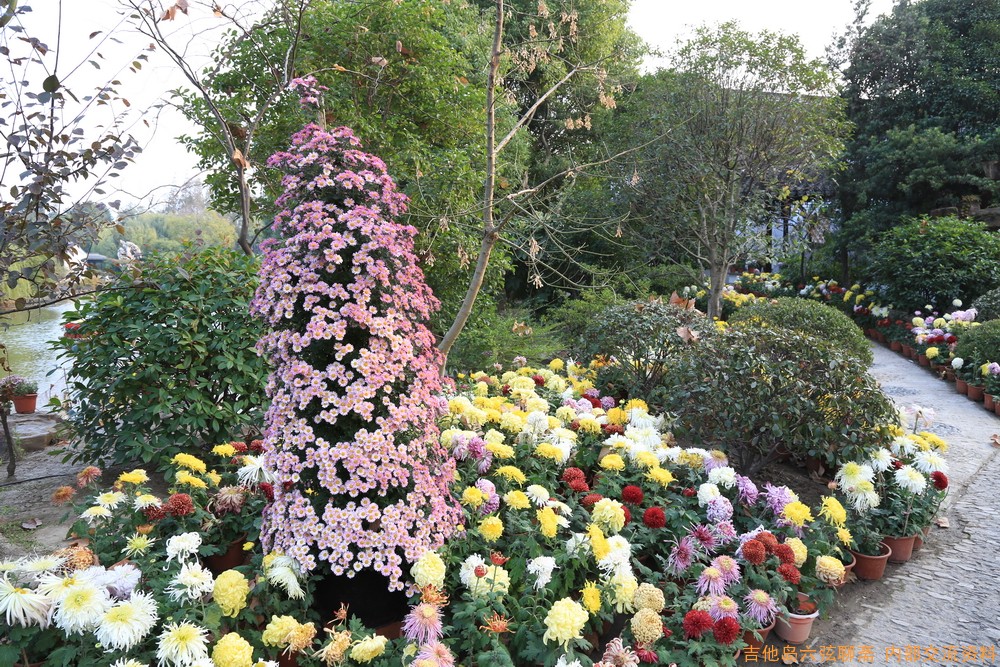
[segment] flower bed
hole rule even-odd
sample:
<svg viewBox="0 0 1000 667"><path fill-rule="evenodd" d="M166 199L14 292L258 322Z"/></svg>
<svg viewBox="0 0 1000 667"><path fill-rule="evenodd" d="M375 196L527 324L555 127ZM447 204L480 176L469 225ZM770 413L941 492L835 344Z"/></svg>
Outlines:
<svg viewBox="0 0 1000 667"><path fill-rule="evenodd" d="M778 616L797 609L800 592L825 609L842 579L856 526L870 532L872 514L858 514L859 497L877 503L845 478L849 509L832 496L809 508L788 488L756 483L732 470L722 452L678 447L669 433L669 416L651 414L641 399L622 404L595 391L590 369L556 360L547 368L526 368L462 378L441 422L440 445L449 449L457 470L449 489L463 510L458 531L438 549L427 548L407 566L404 578L411 604L399 637L391 639L362 626L349 610L322 619L312 609L313 577L288 555L260 551L258 510L272 497L271 472L239 442L217 447L207 461L188 455L175 456L170 498L149 495L143 470L122 474L111 491L94 487L97 470L82 473L79 489L61 489L59 500L87 490L76 532L91 542L53 555L3 563L0 584L0 663L48 658L50 664L136 667L149 664L242 667L298 663L302 665L541 665L732 664L747 632L767 627ZM873 460L900 456L904 466L920 475L918 452L944 449L935 439L913 434ZM247 562L213 574L205 562L228 549L236 536L247 542Z"/></svg>

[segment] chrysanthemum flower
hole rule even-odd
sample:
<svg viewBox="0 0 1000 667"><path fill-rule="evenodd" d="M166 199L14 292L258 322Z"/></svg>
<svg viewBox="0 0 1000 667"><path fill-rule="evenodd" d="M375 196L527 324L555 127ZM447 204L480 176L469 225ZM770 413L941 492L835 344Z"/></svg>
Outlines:
<svg viewBox="0 0 1000 667"><path fill-rule="evenodd" d="M226 570L217 577L213 585L212 592L213 599L222 610L224 616L235 617L246 607L249 590L249 583L244 575L236 570Z"/></svg>
<svg viewBox="0 0 1000 667"><path fill-rule="evenodd" d="M739 580L741 575L739 564L730 556L723 555L717 557L711 561L711 566L720 571L727 586Z"/></svg>
<svg viewBox="0 0 1000 667"><path fill-rule="evenodd" d="M731 644L742 634L742 630L737 620L730 617L725 617L715 622L713 629L713 635L716 641L723 645L727 645Z"/></svg>
<svg viewBox="0 0 1000 667"><path fill-rule="evenodd" d="M717 567L709 566L704 568L697 582L696 589L700 595L722 595L726 587L726 581L721 571Z"/></svg>
<svg viewBox="0 0 1000 667"><path fill-rule="evenodd" d="M166 550L168 563L175 559L182 561L196 554L201 544L202 540L200 534L193 532L188 532L172 536L166 540Z"/></svg>
<svg viewBox="0 0 1000 667"><path fill-rule="evenodd" d="M658 613L663 610L666 604L664 592L660 589L648 583L643 583L639 585L633 598L633 604L636 609L650 609Z"/></svg>
<svg viewBox="0 0 1000 667"><path fill-rule="evenodd" d="M935 472L947 472L947 463L944 458L934 451L922 451L915 454L913 464L915 468L923 473L928 474Z"/></svg>
<svg viewBox="0 0 1000 667"><path fill-rule="evenodd" d="M207 637L208 631L204 628L189 622L185 621L178 623L170 623L166 625L158 640L157 655L160 665L168 664L174 667L181 667L208 657Z"/></svg>
<svg viewBox="0 0 1000 667"><path fill-rule="evenodd" d="M762 628L767 627L774 619L777 613L777 606L774 600L766 591L759 589L753 589L745 596L744 600L746 607L746 614L751 618Z"/></svg>
<svg viewBox="0 0 1000 667"><path fill-rule="evenodd" d="M212 661L216 667L253 667L253 646L245 639L236 632L229 632L218 640L212 652Z"/></svg>
<svg viewBox="0 0 1000 667"><path fill-rule="evenodd" d="M535 590L541 590L551 581L553 572L556 567L556 562L554 558L547 556L540 556L529 561L527 565L527 571L535 576L535 581L534 586Z"/></svg>
<svg viewBox="0 0 1000 667"><path fill-rule="evenodd" d="M173 600L197 601L212 590L214 583L212 573L205 569L200 563L192 562L183 564L179 572L165 590Z"/></svg>
<svg viewBox="0 0 1000 667"><path fill-rule="evenodd" d="M80 634L91 631L111 605L111 600L106 590L88 582L80 582L67 588L57 607L54 618L56 626L63 630L67 635Z"/></svg>
<svg viewBox="0 0 1000 667"><path fill-rule="evenodd" d="M112 517L112 511L106 507L99 505L95 505L85 510L81 515L81 518L85 519L88 525L93 525L97 520Z"/></svg>
<svg viewBox="0 0 1000 667"><path fill-rule="evenodd" d="M846 510L840 502L832 496L825 496L822 501L819 516L825 519L832 525L838 527L842 527L846 526L847 516Z"/></svg>
<svg viewBox="0 0 1000 667"><path fill-rule="evenodd" d="M874 478L874 470L869 466L860 464L856 462L848 462L842 466L835 476L835 480L840 487L852 487L863 481L871 482Z"/></svg>
<svg viewBox="0 0 1000 667"><path fill-rule="evenodd" d="M133 593L129 600L118 602L102 615L95 631L95 637L105 648L123 651L127 651L139 643L154 627L158 619L157 603L151 594Z"/></svg>
<svg viewBox="0 0 1000 667"><path fill-rule="evenodd" d="M643 608L638 610L630 621L630 626L633 636L637 642L646 645L652 644L662 637L663 623L659 613L649 609Z"/></svg>
<svg viewBox="0 0 1000 667"><path fill-rule="evenodd" d="M134 558L145 555L150 548L156 541L156 539L137 532L126 541L126 545L121 552L130 558Z"/></svg>
<svg viewBox="0 0 1000 667"><path fill-rule="evenodd" d="M570 641L580 638L582 629L589 619L589 614L583 606L569 598L564 598L555 602L547 613L544 623L546 630L543 636L544 643L553 642L566 647Z"/></svg>
<svg viewBox="0 0 1000 667"><path fill-rule="evenodd" d="M801 576L799 570L794 565L788 564L780 564L777 570L779 575L788 582L792 584L797 585L800 581Z"/></svg>
<svg viewBox="0 0 1000 667"><path fill-rule="evenodd" d="M720 596L711 596L710 603L709 612L713 619L717 621L724 617L738 618L739 612L739 606L733 599L725 595Z"/></svg>
<svg viewBox="0 0 1000 667"><path fill-rule="evenodd" d="M435 641L422 646L415 657L415 662L421 660L429 661L438 667L454 667L454 657L450 650L446 645L439 641Z"/></svg>
<svg viewBox="0 0 1000 667"><path fill-rule="evenodd" d="M714 622L711 616L707 611L697 610L690 610L685 616L683 620L682 625L686 639L700 639L703 633L714 628Z"/></svg>
<svg viewBox="0 0 1000 667"><path fill-rule="evenodd" d="M833 585L842 581L845 573L844 565L837 559L833 557L824 555L817 558L815 568L817 577L821 580L828 584Z"/></svg>
<svg viewBox="0 0 1000 667"><path fill-rule="evenodd" d="M45 595L28 589L15 586L5 576L0 579L0 614L2 614L7 626L19 625L25 627L34 625L44 627L48 625L51 613L53 601Z"/></svg>
<svg viewBox="0 0 1000 667"><path fill-rule="evenodd" d="M519 490L512 490L504 495L503 498L507 505L514 509L527 509L531 504L527 495L523 492Z"/></svg>
<svg viewBox="0 0 1000 667"><path fill-rule="evenodd" d="M592 614L596 614L601 609L601 592L594 582L588 580L581 592L581 600L585 608Z"/></svg>
<svg viewBox="0 0 1000 667"><path fill-rule="evenodd" d="M504 525L501 519L495 516L491 516L482 520L479 525L479 531L485 541L491 543L497 541L502 535L504 531Z"/></svg>
<svg viewBox="0 0 1000 667"><path fill-rule="evenodd" d="M926 477L913 467L908 465L904 465L894 473L894 478L896 482L900 487L909 492L916 495L921 493L925 490L927 483Z"/></svg>
<svg viewBox="0 0 1000 667"><path fill-rule="evenodd" d="M756 539L750 539L742 545L741 550L742 557L750 563L754 565L759 565L763 563L767 556L766 548L763 543Z"/></svg>
<svg viewBox="0 0 1000 667"><path fill-rule="evenodd" d="M668 566L675 574L680 574L687 570L692 564L695 556L696 542L691 536L684 536L672 549L668 559Z"/></svg>
<svg viewBox="0 0 1000 667"><path fill-rule="evenodd" d="M617 533L625 526L625 516L622 504L617 501L607 498L603 498L596 502L592 510L592 519L606 531Z"/></svg>
<svg viewBox="0 0 1000 667"><path fill-rule="evenodd" d="M784 544L792 550L794 558L793 563L796 567L802 567L808 557L808 548L802 540L798 538L787 538Z"/></svg>
<svg viewBox="0 0 1000 667"><path fill-rule="evenodd" d="M799 500L786 504L782 511L782 517L793 525L801 528L805 523L814 520L810 508Z"/></svg>
<svg viewBox="0 0 1000 667"><path fill-rule="evenodd" d="M698 525L691 528L689 536L695 540L697 544L709 552L713 552L716 547L716 538L710 527L703 525Z"/></svg>
<svg viewBox="0 0 1000 667"><path fill-rule="evenodd" d="M676 480L670 471L664 468L656 467L651 467L646 476L647 479L657 484L662 488L666 488Z"/></svg>
<svg viewBox="0 0 1000 667"><path fill-rule="evenodd" d="M946 490L950 484L947 476L944 472L936 471L931 473L930 477L934 487L939 491Z"/></svg>
<svg viewBox="0 0 1000 667"><path fill-rule="evenodd" d="M432 586L438 588L443 588L446 571L444 561L436 551L428 550L413 565L410 571L417 585L421 587Z"/></svg>
<svg viewBox="0 0 1000 667"><path fill-rule="evenodd" d="M76 489L71 486L60 486L52 494L51 499L54 504L64 504L70 501L76 493Z"/></svg>
<svg viewBox="0 0 1000 667"><path fill-rule="evenodd" d="M438 606L422 602L411 608L404 620L403 627L403 632L407 639L422 644L440 639L443 634L441 614Z"/></svg>
<svg viewBox="0 0 1000 667"><path fill-rule="evenodd" d="M632 485L626 485L622 491L622 502L633 505L641 505L644 499L644 493L638 486Z"/></svg>
<svg viewBox="0 0 1000 667"><path fill-rule="evenodd" d="M643 514L643 523L648 527L652 529L657 529L665 527L666 523L665 511L659 507L649 507Z"/></svg>

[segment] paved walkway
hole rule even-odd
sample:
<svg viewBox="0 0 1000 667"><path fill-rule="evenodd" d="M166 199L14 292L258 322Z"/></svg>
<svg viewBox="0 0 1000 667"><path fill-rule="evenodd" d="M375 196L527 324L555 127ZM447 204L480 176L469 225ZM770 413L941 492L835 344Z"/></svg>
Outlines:
<svg viewBox="0 0 1000 667"><path fill-rule="evenodd" d="M904 565L889 565L885 577L877 582L857 582L847 586L826 619L816 622L808 648L814 649L817 658L824 647L833 647L833 660L827 648L825 665L1000 665L1000 658L993 658L993 651L1000 651L1000 450L991 444L991 435L1000 432L1000 419L960 394L929 371L877 344L872 373L901 408L913 404L933 408L937 416L929 429L949 442L948 462L951 492L942 511L951 527L934 527L923 549ZM847 655L853 647L854 659Z"/></svg>

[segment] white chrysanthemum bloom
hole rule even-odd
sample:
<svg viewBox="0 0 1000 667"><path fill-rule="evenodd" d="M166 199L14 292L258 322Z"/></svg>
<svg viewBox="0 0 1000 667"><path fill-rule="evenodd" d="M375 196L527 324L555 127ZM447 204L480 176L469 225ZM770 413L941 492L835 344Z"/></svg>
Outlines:
<svg viewBox="0 0 1000 667"><path fill-rule="evenodd" d="M141 494L135 497L133 504L134 509L138 510L142 510L149 507L162 505L160 499L153 495L147 493L145 494Z"/></svg>
<svg viewBox="0 0 1000 667"><path fill-rule="evenodd" d="M855 510L862 513L879 506L881 499L875 490L872 482L863 480L853 487L847 487L844 489L849 501Z"/></svg>
<svg viewBox="0 0 1000 667"><path fill-rule="evenodd" d="M891 453L897 456L903 456L912 454L917 448L916 444L906 436L898 436L893 439L889 445Z"/></svg>
<svg viewBox="0 0 1000 667"><path fill-rule="evenodd" d="M106 575L103 579L104 583L112 597L118 600L122 600L131 596L133 591L138 584L142 576L141 572L137 566L131 563L123 563L108 569Z"/></svg>
<svg viewBox="0 0 1000 667"><path fill-rule="evenodd" d="M552 508L559 516L556 518L562 518L572 514L572 508L568 505L560 501L554 499L550 499L547 504L547 506Z"/></svg>
<svg viewBox="0 0 1000 667"><path fill-rule="evenodd" d="M134 659L128 658L120 658L120 659L111 664L110 667L149 667L148 663L144 663Z"/></svg>
<svg viewBox="0 0 1000 667"><path fill-rule="evenodd" d="M204 658L198 659L192 662L188 667L216 667L216 665L212 658L206 657Z"/></svg>
<svg viewBox="0 0 1000 667"><path fill-rule="evenodd" d="M276 481L274 474L266 467L262 456L246 455L242 457L242 466L237 470L237 475L240 485L250 487L255 487L262 483L267 483L274 484Z"/></svg>
<svg viewBox="0 0 1000 667"><path fill-rule="evenodd" d="M566 550L568 554L585 555L590 552L590 543L588 535L584 533L574 533L566 542Z"/></svg>
<svg viewBox="0 0 1000 667"><path fill-rule="evenodd" d="M183 600L192 601L198 600L213 590L214 580L211 572L198 563L184 563L178 573L166 589L172 599L179 601Z"/></svg>
<svg viewBox="0 0 1000 667"><path fill-rule="evenodd" d="M634 446L634 442L622 435L617 434L613 434L604 440L603 445L613 450L622 449L631 450Z"/></svg>
<svg viewBox="0 0 1000 667"><path fill-rule="evenodd" d="M299 582L299 575L296 561L288 556L278 555L266 569L266 577L268 582L283 589L291 599L303 599L305 594Z"/></svg>
<svg viewBox="0 0 1000 667"><path fill-rule="evenodd" d="M45 595L32 590L15 586L5 576L0 579L0 615L5 621L8 626L19 625L23 627L36 626L47 627L51 616L53 601Z"/></svg>
<svg viewBox="0 0 1000 667"><path fill-rule="evenodd" d="M39 582L36 588L37 592L44 595L52 600L56 603L60 602L72 588L81 582L79 578L75 575L64 576L54 573L44 573L39 578Z"/></svg>
<svg viewBox="0 0 1000 667"><path fill-rule="evenodd" d="M952 300L952 305L955 307L961 307L963 304L962 300L961 300L957 298Z"/></svg>
<svg viewBox="0 0 1000 667"><path fill-rule="evenodd" d="M632 443L635 450L642 451L652 451L661 445L661 436L658 430L653 426L643 426L639 427L630 425L626 427L624 436Z"/></svg>
<svg viewBox="0 0 1000 667"><path fill-rule="evenodd" d="M116 603L102 616L95 631L95 637L105 648L126 651L138 644L154 627L158 618L157 605L151 594L137 593L128 600Z"/></svg>
<svg viewBox="0 0 1000 667"><path fill-rule="evenodd" d="M157 538L152 538L137 532L128 539L125 546L122 550L122 553L131 558L145 555L146 553L155 542Z"/></svg>
<svg viewBox="0 0 1000 667"><path fill-rule="evenodd" d="M471 587L473 582L476 577L475 572L476 568L481 566L486 567L486 562L483 557L476 554L472 554L465 559L461 565L459 573L462 584L467 587Z"/></svg>
<svg viewBox="0 0 1000 667"><path fill-rule="evenodd" d="M166 544L167 561L170 562L176 558L179 561L183 561L196 554L202 542L200 534L193 532L187 532L168 538Z"/></svg>
<svg viewBox="0 0 1000 667"><path fill-rule="evenodd" d="M841 488L857 486L861 482L871 482L874 478L875 473L871 466L854 462L848 462L842 466L835 476L835 480Z"/></svg>
<svg viewBox="0 0 1000 667"><path fill-rule="evenodd" d="M12 573L20 570L20 560L0 560L0 574L7 573Z"/></svg>
<svg viewBox="0 0 1000 667"><path fill-rule="evenodd" d="M559 657L559 660L555 663L555 667L582 667L582 663L578 660L569 661L565 655Z"/></svg>
<svg viewBox="0 0 1000 667"><path fill-rule="evenodd" d="M166 625L158 640L157 656L160 666L169 665L173 667L190 667L195 661L208 658L207 629L186 621L179 623L171 623Z"/></svg>
<svg viewBox="0 0 1000 667"><path fill-rule="evenodd" d="M95 503L100 506L111 509L115 508L123 502L126 498L126 494L118 491L110 491L99 494L95 499Z"/></svg>
<svg viewBox="0 0 1000 667"><path fill-rule="evenodd" d="M549 428L548 414L541 411L533 411L527 415L523 429L523 432L532 436L537 437L545 433Z"/></svg>
<svg viewBox="0 0 1000 667"><path fill-rule="evenodd" d="M544 507L548 502L550 498L549 492L543 487L537 484L533 484L528 486L525 490L526 495L530 498L535 505L539 507Z"/></svg>
<svg viewBox="0 0 1000 667"><path fill-rule="evenodd" d="M721 493L717 485L710 482L705 482L700 485L697 494L698 500L700 506L705 506L714 498L720 497Z"/></svg>
<svg viewBox="0 0 1000 667"><path fill-rule="evenodd" d="M893 459L890 451L884 448L879 448L872 456L868 463L869 466L876 472L885 472L891 468Z"/></svg>
<svg viewBox="0 0 1000 667"><path fill-rule="evenodd" d="M20 571L28 574L37 575L56 570L62 566L65 562L65 558L53 555L44 555L36 557L23 559L20 564Z"/></svg>
<svg viewBox="0 0 1000 667"><path fill-rule="evenodd" d="M635 610L633 600L639 585L638 581L629 568L617 568L609 580L611 591L611 600L619 613L631 612Z"/></svg>
<svg viewBox="0 0 1000 667"><path fill-rule="evenodd" d="M711 469L708 475L708 481L713 484L720 485L728 489L733 488L737 482L737 473L732 467L726 466Z"/></svg>
<svg viewBox="0 0 1000 667"><path fill-rule="evenodd" d="M658 447L655 452L661 464L668 462L676 463L683 449L678 446L666 447Z"/></svg>
<svg viewBox="0 0 1000 667"><path fill-rule="evenodd" d="M693 455L697 455L703 459L711 457L711 452L703 448L690 447L685 450L688 454Z"/></svg>
<svg viewBox="0 0 1000 667"><path fill-rule="evenodd" d="M915 454L914 459L914 467L923 473L928 474L935 472L940 472L947 473L948 468L946 460L933 450L931 451L920 451Z"/></svg>
<svg viewBox="0 0 1000 667"><path fill-rule="evenodd" d="M913 467L909 465L905 465L895 471L894 477L896 482L900 487L913 494L920 494L925 490L927 482L926 477Z"/></svg>
<svg viewBox="0 0 1000 667"><path fill-rule="evenodd" d="M55 625L64 631L67 635L80 634L91 631L111 605L111 600L106 590L88 582L81 582L70 587L65 593L57 606L54 617Z"/></svg>
<svg viewBox="0 0 1000 667"><path fill-rule="evenodd" d="M954 370L960 370L964 365L964 358L956 357L952 360L951 365Z"/></svg>
<svg viewBox="0 0 1000 667"><path fill-rule="evenodd" d="M95 521L113 516L111 510L106 507L100 505L96 505L87 509L81 514L81 518L85 519L88 525L93 525Z"/></svg>
<svg viewBox="0 0 1000 667"><path fill-rule="evenodd" d="M540 556L529 561L527 565L527 571L535 576L534 586L535 590L540 590L546 587L552 578L553 572L557 566L554 558L547 556Z"/></svg>
<svg viewBox="0 0 1000 667"><path fill-rule="evenodd" d="M618 570L623 567L630 567L631 557L631 545L626 539L619 535L614 535L607 538L608 544L610 548L609 554L598 562L599 568L606 574L610 574Z"/></svg>
<svg viewBox="0 0 1000 667"><path fill-rule="evenodd" d="M561 465L565 465L568 461L572 453L575 444L573 441L566 438L556 437L553 435L546 440L551 444L560 452L560 460L557 462Z"/></svg>

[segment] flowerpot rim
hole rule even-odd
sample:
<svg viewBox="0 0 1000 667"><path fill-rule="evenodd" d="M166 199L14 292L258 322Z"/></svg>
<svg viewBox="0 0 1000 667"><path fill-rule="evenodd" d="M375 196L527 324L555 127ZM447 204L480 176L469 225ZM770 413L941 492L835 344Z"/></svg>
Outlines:
<svg viewBox="0 0 1000 667"><path fill-rule="evenodd" d="M881 549L884 553L877 555L872 555L866 554L850 549L849 550L856 559L859 555L867 558L878 559L887 558L891 555L892 551L891 547L883 541L880 544Z"/></svg>
<svg viewBox="0 0 1000 667"><path fill-rule="evenodd" d="M789 618L799 619L803 620L812 619L818 618L819 614L819 609L809 614L796 614L788 611Z"/></svg>

